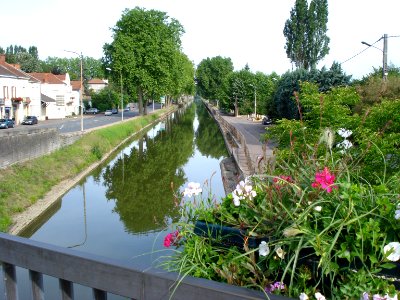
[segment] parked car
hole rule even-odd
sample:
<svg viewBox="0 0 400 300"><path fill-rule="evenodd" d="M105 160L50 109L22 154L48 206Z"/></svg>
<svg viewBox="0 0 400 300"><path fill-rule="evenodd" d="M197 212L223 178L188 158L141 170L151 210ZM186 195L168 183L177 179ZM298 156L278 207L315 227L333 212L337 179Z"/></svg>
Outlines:
<svg viewBox="0 0 400 300"><path fill-rule="evenodd" d="M27 116L22 122L23 125L31 125L38 124L38 120L36 116Z"/></svg>
<svg viewBox="0 0 400 300"><path fill-rule="evenodd" d="M11 119L0 119L0 128L5 129L10 128L14 128L15 124L13 120Z"/></svg>
<svg viewBox="0 0 400 300"><path fill-rule="evenodd" d="M262 124L265 125L269 125L273 123L272 119L267 116L265 116L262 121Z"/></svg>
<svg viewBox="0 0 400 300"><path fill-rule="evenodd" d="M99 113L99 110L96 108L90 108L86 110L85 113L86 114L95 114Z"/></svg>
<svg viewBox="0 0 400 300"><path fill-rule="evenodd" d="M105 116L109 116L112 115L112 110L106 110L104 114Z"/></svg>
<svg viewBox="0 0 400 300"><path fill-rule="evenodd" d="M118 109L114 108L113 110L112 108L112 114L117 114L118 113Z"/></svg>

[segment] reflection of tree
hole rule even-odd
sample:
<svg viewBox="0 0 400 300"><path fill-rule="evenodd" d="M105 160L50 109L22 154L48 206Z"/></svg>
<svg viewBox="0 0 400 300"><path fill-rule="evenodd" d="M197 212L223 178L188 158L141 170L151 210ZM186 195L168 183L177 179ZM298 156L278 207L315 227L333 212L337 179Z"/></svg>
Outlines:
<svg viewBox="0 0 400 300"><path fill-rule="evenodd" d="M181 167L186 163L194 151L193 141L194 135L192 126L194 118L194 107L190 107L185 114L176 113L174 120L170 119L166 121L166 131L161 131L153 138L143 138L138 145L145 142L145 147L133 148L131 153L120 158L104 172L104 183L107 188L106 197L116 201L115 209L124 223L127 231L135 233L145 232L162 228L164 219L169 218L176 220L179 216L179 209L174 205L173 194L185 181L185 175ZM174 191L170 188L173 181Z"/></svg>
<svg viewBox="0 0 400 300"><path fill-rule="evenodd" d="M227 156L227 152L225 144L221 133L216 123L209 114L206 108L202 103L198 103L196 112L198 116L199 122L199 126L196 132L196 143L197 147L201 153L205 156L210 156L217 159Z"/></svg>

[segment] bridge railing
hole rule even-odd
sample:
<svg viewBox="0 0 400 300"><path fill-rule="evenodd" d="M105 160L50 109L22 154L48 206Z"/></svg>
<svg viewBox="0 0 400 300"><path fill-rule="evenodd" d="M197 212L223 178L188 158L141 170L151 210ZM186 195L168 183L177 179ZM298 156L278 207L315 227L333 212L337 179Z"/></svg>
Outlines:
<svg viewBox="0 0 400 300"><path fill-rule="evenodd" d="M119 261L32 240L3 233L0 233L0 262L2 262L3 270L5 296L1 299L12 300L18 299L16 267L20 267L29 270L29 279L31 287L23 287L30 288L33 300L45 299L45 291L43 287L43 274L58 278L61 291L61 299L74 299L74 284L79 284L92 289L93 299L106 299L109 293L133 299L204 299L208 300L215 299L267 299L264 293L257 291L189 276L182 278L178 274L150 267L137 267L127 266ZM289 299L281 296L269 295L269 299L278 300Z"/></svg>

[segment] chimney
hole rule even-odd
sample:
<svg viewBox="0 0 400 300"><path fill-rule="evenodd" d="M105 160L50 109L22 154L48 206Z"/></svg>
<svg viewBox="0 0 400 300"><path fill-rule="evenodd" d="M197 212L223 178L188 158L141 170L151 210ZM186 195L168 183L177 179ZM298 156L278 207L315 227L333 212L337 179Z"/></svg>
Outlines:
<svg viewBox="0 0 400 300"><path fill-rule="evenodd" d="M5 54L0 54L0 64L4 64L5 62L5 56L6 58Z"/></svg>

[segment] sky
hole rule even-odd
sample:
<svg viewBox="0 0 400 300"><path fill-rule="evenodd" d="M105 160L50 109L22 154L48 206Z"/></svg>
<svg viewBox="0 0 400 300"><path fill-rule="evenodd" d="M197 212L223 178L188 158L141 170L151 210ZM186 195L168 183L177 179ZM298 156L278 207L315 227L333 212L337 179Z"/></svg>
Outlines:
<svg viewBox="0 0 400 300"><path fill-rule="evenodd" d="M103 44L112 42L112 28L121 17L124 10L138 7L166 12L168 16L179 21L186 31L182 36L182 50L196 66L204 59L219 56L232 59L235 70L241 70L247 63L253 73L258 71L268 74L275 72L280 75L293 69L284 49L286 40L283 34L284 25L294 4L295 0L157 0L117 0L109 1L87 0L12 0L3 1L0 11L1 28L0 32L0 46L5 49L10 45L19 45L28 48L35 45L38 49L39 58L43 60L49 57L73 57L77 55L66 50L98 59L103 56ZM329 68L334 61L341 63L345 73L355 79L361 78L382 65L383 57L383 39L379 40L384 34L388 34L388 63L400 68L400 0L328 0L328 30L330 53L319 63L318 68L325 66ZM372 44L377 48L365 46L362 41Z"/></svg>

